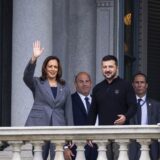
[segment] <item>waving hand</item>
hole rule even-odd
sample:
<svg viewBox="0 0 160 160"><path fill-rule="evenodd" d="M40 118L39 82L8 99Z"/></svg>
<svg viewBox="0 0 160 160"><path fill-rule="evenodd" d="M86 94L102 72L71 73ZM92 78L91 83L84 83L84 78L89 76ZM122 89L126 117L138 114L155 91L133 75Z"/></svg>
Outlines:
<svg viewBox="0 0 160 160"><path fill-rule="evenodd" d="M41 42L37 40L37 42L36 40L33 44L33 49L32 62L33 62L43 53L44 49L44 48L41 47Z"/></svg>

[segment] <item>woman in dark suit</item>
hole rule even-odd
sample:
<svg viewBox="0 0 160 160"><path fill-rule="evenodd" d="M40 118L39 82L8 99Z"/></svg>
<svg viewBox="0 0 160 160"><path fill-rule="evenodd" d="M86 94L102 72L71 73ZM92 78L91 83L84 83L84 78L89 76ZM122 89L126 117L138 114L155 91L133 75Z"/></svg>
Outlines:
<svg viewBox="0 0 160 160"><path fill-rule="evenodd" d="M26 122L26 126L60 126L73 125L73 121L72 106L71 97L69 88L65 82L65 81L61 79L62 74L62 70L61 65L59 59L55 56L50 56L45 59L42 66L42 73L41 77L34 77L34 73L36 65L36 62L39 56L43 53L44 49L45 48L41 48L41 46L40 41L35 41L33 44L33 52L32 57L25 69L23 79L25 83L30 89L32 92L34 98L34 102L33 105ZM43 159L46 160L48 156L49 148L53 146L48 142L43 146ZM55 152L51 151L51 160L55 158L53 153Z"/></svg>

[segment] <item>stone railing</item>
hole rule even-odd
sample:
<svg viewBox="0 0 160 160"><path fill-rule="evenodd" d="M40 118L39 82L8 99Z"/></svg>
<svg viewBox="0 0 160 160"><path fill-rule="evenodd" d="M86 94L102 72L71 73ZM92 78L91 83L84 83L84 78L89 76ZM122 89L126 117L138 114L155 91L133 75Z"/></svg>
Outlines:
<svg viewBox="0 0 160 160"><path fill-rule="evenodd" d="M106 153L106 145L111 141L117 142L119 145L119 156L118 160L128 160L128 145L131 140L135 140L141 144L141 153L140 160L150 160L149 155L149 144L152 143L152 140L160 140L160 125L148 125L144 126L101 126L93 127L95 126L75 127L35 127L0 127L0 141L7 141L10 145L12 149L12 160L21 160L21 148L27 143L28 143L34 146L34 153L33 160L42 160L42 146L45 141L50 141L56 145L55 154L55 160L64 160L63 153L63 146L66 140L72 140L77 146L77 155L76 160L84 160L84 147L87 139L92 140L97 143L98 147L98 156L97 160L107 160Z"/></svg>

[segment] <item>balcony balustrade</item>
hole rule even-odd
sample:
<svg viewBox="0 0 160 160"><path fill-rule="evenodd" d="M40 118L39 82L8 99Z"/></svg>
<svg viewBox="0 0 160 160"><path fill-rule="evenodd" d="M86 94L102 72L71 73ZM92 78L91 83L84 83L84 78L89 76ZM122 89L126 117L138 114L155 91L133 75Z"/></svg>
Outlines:
<svg viewBox="0 0 160 160"><path fill-rule="evenodd" d="M77 126L62 127L64 126L42 127L0 127L0 142L5 141L9 144L11 149L12 155L9 159L16 160L23 160L21 152L23 151L23 147L27 144L34 147L33 160L42 160L42 146L45 141L50 141L55 144L55 160L64 160L63 153L63 147L66 141L67 140L71 141L77 145L77 155L76 160L84 160L84 145L86 144L86 140L91 140L96 143L97 143L98 147L98 156L97 160L107 160L106 153L106 145L112 141L119 144L119 156L118 160L129 160L128 155L128 145L131 140L135 140L140 143L141 147L141 153L140 160L150 160L149 153L149 144L151 144L153 140L160 140L160 125L149 125L139 126L133 125L135 126L129 125L130 126L125 125L125 126L85 126L81 127ZM32 149L30 149L31 154L32 156ZM0 151L3 152L5 151Z"/></svg>

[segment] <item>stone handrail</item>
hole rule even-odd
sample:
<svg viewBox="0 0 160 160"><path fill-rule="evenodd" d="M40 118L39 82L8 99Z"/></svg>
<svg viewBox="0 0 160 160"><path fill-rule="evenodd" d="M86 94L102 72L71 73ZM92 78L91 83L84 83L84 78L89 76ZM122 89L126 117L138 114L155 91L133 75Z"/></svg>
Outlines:
<svg viewBox="0 0 160 160"><path fill-rule="evenodd" d="M63 146L66 140L71 140L77 144L77 155L76 160L84 160L84 146L86 143L86 139L90 139L97 143L98 147L98 156L97 160L107 160L106 153L106 145L111 141L117 142L119 145L119 156L118 160L128 160L127 147L130 140L135 140L141 144L141 153L140 160L150 160L149 153L149 144L154 140L160 140L160 125L140 125L142 126L134 125L135 126L129 125L130 126L125 125L126 126L81 126L68 126L70 127L62 126L54 126L48 127L44 126L34 127L0 127L0 141L7 141L12 147L13 156L12 154L12 160L21 160L21 147L26 143L31 143L34 147L34 155L33 160L42 160L42 146L45 141L50 141L54 143L56 147L55 152L55 160L64 160L63 153Z"/></svg>

